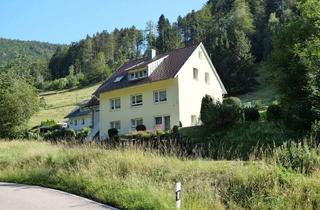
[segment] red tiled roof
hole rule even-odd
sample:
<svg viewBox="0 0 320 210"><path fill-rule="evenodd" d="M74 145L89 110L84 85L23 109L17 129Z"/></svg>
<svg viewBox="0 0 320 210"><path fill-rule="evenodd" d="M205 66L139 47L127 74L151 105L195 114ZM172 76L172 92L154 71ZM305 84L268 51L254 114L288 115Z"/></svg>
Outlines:
<svg viewBox="0 0 320 210"><path fill-rule="evenodd" d="M143 84L172 78L176 75L183 65L198 46L198 45L188 47L179 49L166 53L158 55L153 59L145 58L138 59L133 61L130 61L124 64L117 69L110 78L105 81L94 93L95 97L99 97L100 93L128 87ZM165 58L164 59L161 64L154 70L150 76L143 79L136 80L132 81L128 80L128 70L132 70L146 67L148 64L161 58ZM118 82L114 82L115 79L120 76L124 77Z"/></svg>

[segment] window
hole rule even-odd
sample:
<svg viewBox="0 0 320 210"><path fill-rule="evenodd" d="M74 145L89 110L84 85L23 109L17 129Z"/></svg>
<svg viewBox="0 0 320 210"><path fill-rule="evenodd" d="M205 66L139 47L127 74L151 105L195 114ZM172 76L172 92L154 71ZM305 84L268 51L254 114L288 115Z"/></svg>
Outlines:
<svg viewBox="0 0 320 210"><path fill-rule="evenodd" d="M162 116L158 117L155 117L155 124L156 126L161 125L162 125Z"/></svg>
<svg viewBox="0 0 320 210"><path fill-rule="evenodd" d="M70 120L70 125L73 125L73 120Z"/></svg>
<svg viewBox="0 0 320 210"><path fill-rule="evenodd" d="M74 121L75 126L77 126L77 120Z"/></svg>
<svg viewBox="0 0 320 210"><path fill-rule="evenodd" d="M208 72L206 72L205 75L205 83L209 84L210 82L210 76Z"/></svg>
<svg viewBox="0 0 320 210"><path fill-rule="evenodd" d="M143 118L138 118L134 119L131 119L131 126L132 130L135 130L136 128L136 126L144 124L143 123Z"/></svg>
<svg viewBox="0 0 320 210"><path fill-rule="evenodd" d="M86 124L85 123L85 120L83 118L82 120L82 125Z"/></svg>
<svg viewBox="0 0 320 210"><path fill-rule="evenodd" d="M147 77L147 73L148 73L146 69L144 70L143 70L132 72L129 74L129 78L130 80L134 80L143 78Z"/></svg>
<svg viewBox="0 0 320 210"><path fill-rule="evenodd" d="M197 123L197 119L196 115L191 115L191 125L196 125Z"/></svg>
<svg viewBox="0 0 320 210"><path fill-rule="evenodd" d="M111 121L110 124L110 128L115 128L119 130L120 130L120 121Z"/></svg>
<svg viewBox="0 0 320 210"><path fill-rule="evenodd" d="M131 96L131 106L140 106L144 103L143 102L142 94L137 94L139 95L135 95Z"/></svg>
<svg viewBox="0 0 320 210"><path fill-rule="evenodd" d="M114 83L116 83L122 80L124 76L122 75L117 77L116 77L114 81Z"/></svg>
<svg viewBox="0 0 320 210"><path fill-rule="evenodd" d="M170 125L170 116L164 116L164 128L166 131L170 130L171 126Z"/></svg>
<svg viewBox="0 0 320 210"><path fill-rule="evenodd" d="M158 91L154 91L154 102L156 103L163 102L167 101L167 97L166 90L156 90Z"/></svg>
<svg viewBox="0 0 320 210"><path fill-rule="evenodd" d="M110 106L111 110L119 110L121 106L120 103L120 98L113 98L115 99L110 99Z"/></svg>
<svg viewBox="0 0 320 210"><path fill-rule="evenodd" d="M197 68L193 68L193 78L196 80L198 80L198 69Z"/></svg>
<svg viewBox="0 0 320 210"><path fill-rule="evenodd" d="M199 54L199 59L203 60L201 59L203 59L203 55L202 51L199 51L199 52L198 56Z"/></svg>

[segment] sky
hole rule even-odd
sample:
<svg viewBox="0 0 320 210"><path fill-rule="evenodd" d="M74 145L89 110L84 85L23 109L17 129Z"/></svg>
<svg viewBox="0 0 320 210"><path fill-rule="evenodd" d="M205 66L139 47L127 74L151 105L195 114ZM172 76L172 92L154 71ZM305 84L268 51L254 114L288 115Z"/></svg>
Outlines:
<svg viewBox="0 0 320 210"><path fill-rule="evenodd" d="M179 15L183 16L193 9L198 10L205 4L206 0L111 0L0 0L0 37L4 38L26 40L35 40L53 43L68 44L72 42L78 41L87 35L91 35L104 30L112 31L114 28L129 27L133 25L140 29L144 29L147 21L152 21L156 23L160 15L164 14L171 22L176 20Z"/></svg>

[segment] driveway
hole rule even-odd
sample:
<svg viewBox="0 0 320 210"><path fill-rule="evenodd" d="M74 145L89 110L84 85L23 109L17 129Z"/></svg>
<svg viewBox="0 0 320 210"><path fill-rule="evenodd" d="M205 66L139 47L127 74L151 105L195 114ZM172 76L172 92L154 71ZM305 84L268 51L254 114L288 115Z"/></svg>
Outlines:
<svg viewBox="0 0 320 210"><path fill-rule="evenodd" d="M56 190L35 186L26 185L10 183L4 183L0 182L0 210L116 210L116 209L96 202L85 198L64 192Z"/></svg>

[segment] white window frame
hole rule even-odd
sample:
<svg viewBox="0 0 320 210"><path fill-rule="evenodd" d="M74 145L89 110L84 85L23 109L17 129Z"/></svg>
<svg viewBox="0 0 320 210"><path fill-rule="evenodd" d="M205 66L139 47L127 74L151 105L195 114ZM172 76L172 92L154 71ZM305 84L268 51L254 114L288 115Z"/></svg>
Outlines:
<svg viewBox="0 0 320 210"><path fill-rule="evenodd" d="M122 109L121 108L121 99L119 98L114 98L110 99L110 110L114 111ZM119 107L116 107L116 101L119 100Z"/></svg>
<svg viewBox="0 0 320 210"><path fill-rule="evenodd" d="M132 130L136 130L136 127L139 125L143 125L143 118L133 118L135 119L131 119L131 128ZM140 123L138 122L141 121Z"/></svg>
<svg viewBox="0 0 320 210"><path fill-rule="evenodd" d="M167 102L167 91L164 89L160 90L157 90L153 92L153 97L154 103L160 103ZM165 98L163 99L161 99L160 95L161 91L163 93L164 91L165 95Z"/></svg>
<svg viewBox="0 0 320 210"><path fill-rule="evenodd" d="M205 82L206 84L210 84L210 76L209 72L205 72Z"/></svg>
<svg viewBox="0 0 320 210"><path fill-rule="evenodd" d="M199 76L199 70L197 68L193 68L193 78L194 80L198 80Z"/></svg>
<svg viewBox="0 0 320 210"><path fill-rule="evenodd" d="M130 101L131 107L138 107L143 105L143 94L134 94L136 95L131 95L130 97ZM138 103L137 101L137 97L140 96L141 96L141 102Z"/></svg>
<svg viewBox="0 0 320 210"><path fill-rule="evenodd" d="M121 121L110 121L110 128L116 128L118 130L122 129L121 128Z"/></svg>
<svg viewBox="0 0 320 210"><path fill-rule="evenodd" d="M164 121L163 116L154 116L154 123L155 127L159 125L163 125L164 124L163 119ZM157 124L157 122L156 118L160 118L161 120L161 124Z"/></svg>
<svg viewBox="0 0 320 210"><path fill-rule="evenodd" d="M148 76L148 72L147 69L142 69L144 70L134 71L129 73L129 80L135 80L145 78Z"/></svg>

